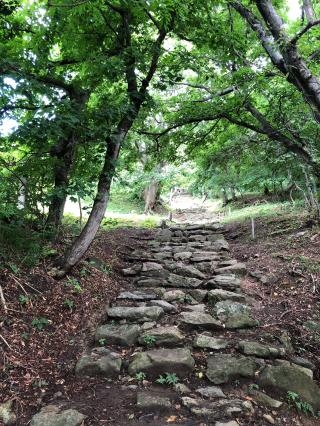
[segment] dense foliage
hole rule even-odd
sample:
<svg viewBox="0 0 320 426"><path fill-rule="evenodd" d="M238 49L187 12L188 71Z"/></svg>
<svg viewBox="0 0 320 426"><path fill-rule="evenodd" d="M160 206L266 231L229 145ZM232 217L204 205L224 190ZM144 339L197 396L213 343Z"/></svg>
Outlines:
<svg viewBox="0 0 320 426"><path fill-rule="evenodd" d="M37 226L59 229L66 199L92 199L92 210L86 226L59 265L61 275L78 262L92 240L103 218L109 197L111 182L131 196L145 199L147 211L153 209L160 194L178 186L209 196L223 196L225 202L246 192L278 193L283 198L304 197L310 209L319 214L316 189L320 176L319 124L320 120L319 39L318 4L309 0L302 1L302 19L288 20L289 0L211 0L203 2L192 0L133 1L125 0L36 0L4 0L0 9L1 58L0 63L1 85L0 113L3 124L0 142L0 214L3 220L37 220ZM8 123L15 123L14 129L7 131Z"/></svg>

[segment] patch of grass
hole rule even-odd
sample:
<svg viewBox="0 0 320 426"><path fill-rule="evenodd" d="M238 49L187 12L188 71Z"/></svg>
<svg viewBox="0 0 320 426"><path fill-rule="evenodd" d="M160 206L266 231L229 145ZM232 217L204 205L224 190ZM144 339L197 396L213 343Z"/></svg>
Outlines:
<svg viewBox="0 0 320 426"><path fill-rule="evenodd" d="M154 345L156 341L156 337L152 335L145 335L143 339L144 343L148 346L150 346Z"/></svg>
<svg viewBox="0 0 320 426"><path fill-rule="evenodd" d="M306 256L301 255L299 256L298 257L299 265L301 268L303 270L307 272L316 273L320 272L320 267L319 260L314 259Z"/></svg>
<svg viewBox="0 0 320 426"><path fill-rule="evenodd" d="M290 202L274 203L270 203L264 202L264 203L252 205L247 207L241 208L237 208L233 211L231 206L230 214L227 214L222 220L223 223L228 223L236 221L242 222L251 218L270 216L279 216L285 213L290 213L298 210L298 206L293 206Z"/></svg>

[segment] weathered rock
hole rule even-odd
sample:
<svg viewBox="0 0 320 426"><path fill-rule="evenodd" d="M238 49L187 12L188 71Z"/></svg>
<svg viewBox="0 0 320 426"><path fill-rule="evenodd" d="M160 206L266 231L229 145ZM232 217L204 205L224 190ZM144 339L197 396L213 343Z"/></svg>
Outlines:
<svg viewBox="0 0 320 426"><path fill-rule="evenodd" d="M147 345L148 336L154 336L155 339L154 344L156 346L172 346L182 344L186 336L175 326L167 327L161 327L153 328L142 334L138 339L139 343L143 345Z"/></svg>
<svg viewBox="0 0 320 426"><path fill-rule="evenodd" d="M220 384L227 383L235 379L240 378L254 378L256 372L260 369L260 364L253 358L248 358L243 356L237 357L233 355L229 354L216 354L218 355L213 355L208 358L206 375L209 380L215 384Z"/></svg>
<svg viewBox="0 0 320 426"><path fill-rule="evenodd" d="M140 287L150 287L154 288L155 287L159 287L164 285L165 281L164 279L156 278L151 278L141 277L135 281L136 285Z"/></svg>
<svg viewBox="0 0 320 426"><path fill-rule="evenodd" d="M181 394L188 394L192 392L190 388L186 385L183 383L175 383L173 387L175 391Z"/></svg>
<svg viewBox="0 0 320 426"><path fill-rule="evenodd" d="M205 299L207 295L207 290L196 289L188 291L190 292L187 293L198 302L203 302Z"/></svg>
<svg viewBox="0 0 320 426"><path fill-rule="evenodd" d="M214 338L216 337L205 335L207 334L198 334L195 338L193 342L193 346L195 347L211 349L215 350L219 350L227 348L230 344L228 340L219 338Z"/></svg>
<svg viewBox="0 0 320 426"><path fill-rule="evenodd" d="M249 390L249 393L256 402L261 405L272 408L280 408L283 404L283 402L275 400L268 395L264 393L257 390Z"/></svg>
<svg viewBox="0 0 320 426"><path fill-rule="evenodd" d="M278 365L282 366L283 365L290 367L291 366L295 368L300 370L300 371L308 376L312 379L313 379L313 371L308 368L292 363L289 361L281 359L277 359L274 361L274 365L278 366Z"/></svg>
<svg viewBox="0 0 320 426"><path fill-rule="evenodd" d="M217 422L216 421L215 426L239 426L239 423L236 421L230 421L228 422Z"/></svg>
<svg viewBox="0 0 320 426"><path fill-rule="evenodd" d="M49 405L43 408L42 408L40 412L33 416L31 421L30 426L81 426L85 420L86 416L75 410L74 409L62 410L58 407L53 405Z"/></svg>
<svg viewBox="0 0 320 426"><path fill-rule="evenodd" d="M211 305L215 305L216 303L220 301L229 300L237 302L244 302L246 301L246 297L244 294L238 293L233 292L221 289L213 289L208 292L208 301Z"/></svg>
<svg viewBox="0 0 320 426"><path fill-rule="evenodd" d="M155 327L156 326L156 322L154 321L150 322L144 322L141 326L141 332L143 332L151 329Z"/></svg>
<svg viewBox="0 0 320 426"><path fill-rule="evenodd" d="M294 365L289 366L284 364L283 365L273 366L268 365L263 370L257 382L263 387L272 389L277 392L285 395L290 390L299 394L300 398L312 405L315 411L320 411L320 389L314 381L307 375Z"/></svg>
<svg viewBox="0 0 320 426"><path fill-rule="evenodd" d="M185 252L179 252L174 254L173 258L176 260L182 260L182 261L190 259L192 256L192 252L188 251L183 251Z"/></svg>
<svg viewBox="0 0 320 426"><path fill-rule="evenodd" d="M116 319L125 319L131 321L143 322L150 321L155 321L159 319L164 313L163 309L155 306L147 307L143 306L139 307L115 306L117 307L108 308L107 313L108 317Z"/></svg>
<svg viewBox="0 0 320 426"><path fill-rule="evenodd" d="M249 306L236 302L226 300L219 302L215 305L214 310L215 314L220 321L224 323L226 328L229 329L245 328L254 327L258 325L258 321L252 318L251 314L251 310Z"/></svg>
<svg viewBox="0 0 320 426"><path fill-rule="evenodd" d="M263 418L270 424L273 424L274 426L275 422L275 421L271 415L267 414L263 414Z"/></svg>
<svg viewBox="0 0 320 426"><path fill-rule="evenodd" d="M172 231L168 229L162 229L156 234L155 239L157 241L169 241L172 237Z"/></svg>
<svg viewBox="0 0 320 426"><path fill-rule="evenodd" d="M291 362L292 362L296 364L311 370L313 371L316 369L316 365L311 361L309 359L298 356L295 356L291 358Z"/></svg>
<svg viewBox="0 0 320 426"><path fill-rule="evenodd" d="M166 372L179 374L183 377L190 373L193 369L195 363L190 351L187 349L157 349L134 354L129 365L129 374L132 375L140 371L142 371L146 373L148 377L154 378Z"/></svg>
<svg viewBox="0 0 320 426"><path fill-rule="evenodd" d="M164 279L168 277L169 273L169 271L165 270L163 267L160 263L150 262L144 262L142 266L141 272L141 276L151 277L162 278Z"/></svg>
<svg viewBox="0 0 320 426"><path fill-rule="evenodd" d="M231 417L235 414L238 414L242 412L242 401L238 399L228 400L229 399L211 400L206 400L198 399L187 397L182 397L182 401L183 405L190 409L190 410L194 415L202 417L210 417L210 421L216 419L223 417Z"/></svg>
<svg viewBox="0 0 320 426"><path fill-rule="evenodd" d="M190 259L191 262L193 263L206 262L210 262L215 260L216 258L217 260L217 256L216 252L203 252L205 251L198 253L193 253L193 255Z"/></svg>
<svg viewBox="0 0 320 426"><path fill-rule="evenodd" d="M145 392L139 392L137 395L137 407L143 410L160 410L167 409L171 407L171 403L169 398L159 395L149 393Z"/></svg>
<svg viewBox="0 0 320 426"><path fill-rule="evenodd" d="M188 311L205 312L206 308L206 305L204 304L198 304L196 300L195 303L196 304L186 305L185 304L184 309L188 310Z"/></svg>
<svg viewBox="0 0 320 426"><path fill-rule="evenodd" d="M137 324L126 324L120 325L104 324L106 325L99 326L96 331L95 337L95 341L98 342L102 339L105 339L105 343L109 345L130 346L134 344L139 336L140 328Z"/></svg>
<svg viewBox="0 0 320 426"><path fill-rule="evenodd" d="M176 301L178 301L183 302L185 298L185 292L181 290L177 289L175 290L166 291L163 295L163 299L169 302Z"/></svg>
<svg viewBox="0 0 320 426"><path fill-rule="evenodd" d="M13 425L15 424L17 419L12 407L13 403L13 400L9 400L5 402L0 404L0 418L2 421L4 425Z"/></svg>
<svg viewBox="0 0 320 426"><path fill-rule="evenodd" d="M253 355L259 357L265 358L269 358L282 357L286 355L286 351L285 348L281 347L275 347L264 345L258 342L250 341L240 341L238 346L239 346L240 351L246 355Z"/></svg>
<svg viewBox="0 0 320 426"><path fill-rule="evenodd" d="M215 233L217 234L211 234L207 236L207 240L213 242L219 241L220 240L224 240L224 238L223 234Z"/></svg>
<svg viewBox="0 0 320 426"><path fill-rule="evenodd" d="M168 277L165 283L163 283L163 286L170 287L192 288L196 288L199 287L202 283L202 281L196 278L186 277L180 275L174 274L171 273Z"/></svg>
<svg viewBox="0 0 320 426"><path fill-rule="evenodd" d="M219 251L223 250L227 251L229 250L229 246L228 242L224 239L220 239L215 241L214 241L211 246L213 250Z"/></svg>
<svg viewBox="0 0 320 426"><path fill-rule="evenodd" d="M151 306L156 306L160 307L167 313L173 313L177 312L177 307L164 300L153 300L149 302Z"/></svg>
<svg viewBox="0 0 320 426"><path fill-rule="evenodd" d="M173 268L173 272L179 275L182 275L186 277L196 278L201 279L205 279L205 274L204 274L192 265L184 265L183 263L179 263Z"/></svg>
<svg viewBox="0 0 320 426"><path fill-rule="evenodd" d="M196 393L200 394L202 397L209 398L227 398L220 387L216 386L207 386L209 387L200 388L196 389Z"/></svg>
<svg viewBox="0 0 320 426"><path fill-rule="evenodd" d="M205 313L199 312L180 312L182 313L179 315L179 319L183 325L190 327L194 327L202 329L211 330L221 330L223 327L222 323L214 318L210 315Z"/></svg>
<svg viewBox="0 0 320 426"><path fill-rule="evenodd" d="M120 355L107 349L103 348L97 348L92 350L91 354L85 354L81 356L76 365L75 370L76 375L83 376L88 376L93 377L97 376L110 377L115 377L120 373L122 362Z"/></svg>
<svg viewBox="0 0 320 426"><path fill-rule="evenodd" d="M125 276L135 276L141 269L141 265L139 268L136 264L135 266L128 268L126 268L122 269L122 274Z"/></svg>
<svg viewBox="0 0 320 426"><path fill-rule="evenodd" d="M156 298L158 296L152 291L145 292L143 291L123 291L125 292L121 292L117 298L118 299L123 300L121 299L135 300L142 301L147 300L151 300Z"/></svg>
<svg viewBox="0 0 320 426"><path fill-rule="evenodd" d="M218 275L206 282L206 287L208 288L217 289L221 289L233 291L238 290L240 287L241 282L239 278L238 278L233 274L220 274L222 275Z"/></svg>
<svg viewBox="0 0 320 426"><path fill-rule="evenodd" d="M247 271L246 266L244 263L236 263L234 264L216 269L215 272L217 274L229 274L229 273L241 275L245 275Z"/></svg>
<svg viewBox="0 0 320 426"><path fill-rule="evenodd" d="M189 237L189 241L192 242L204 241L206 240L206 236L204 235L190 235Z"/></svg>
<svg viewBox="0 0 320 426"><path fill-rule="evenodd" d="M176 290L170 290L165 292L162 297L165 300L168 302L173 302L175 301L180 302L184 302L186 295L184 291L178 289Z"/></svg>

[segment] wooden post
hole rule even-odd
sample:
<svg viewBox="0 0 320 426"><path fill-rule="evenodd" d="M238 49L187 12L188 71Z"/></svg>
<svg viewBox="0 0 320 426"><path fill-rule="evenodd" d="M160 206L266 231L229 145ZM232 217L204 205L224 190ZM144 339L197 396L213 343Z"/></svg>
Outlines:
<svg viewBox="0 0 320 426"><path fill-rule="evenodd" d="M254 219L252 216L251 221L251 227L252 239L255 239L255 226Z"/></svg>

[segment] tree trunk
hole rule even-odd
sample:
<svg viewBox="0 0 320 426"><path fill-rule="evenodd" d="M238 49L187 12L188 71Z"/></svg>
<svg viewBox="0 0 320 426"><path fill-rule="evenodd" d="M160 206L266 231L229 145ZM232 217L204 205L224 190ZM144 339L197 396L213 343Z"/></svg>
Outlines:
<svg viewBox="0 0 320 426"><path fill-rule="evenodd" d="M145 207L144 212L145 214L150 213L153 211L156 205L158 198L159 200L160 190L159 192L160 186L159 181L154 178L152 178L152 179L148 186L145 188L144 193Z"/></svg>
<svg viewBox="0 0 320 426"><path fill-rule="evenodd" d="M111 184L116 168L116 164L119 154L121 145L128 131L132 124L125 120L124 120L113 135L107 139L108 141L103 168L99 178L97 192L92 209L87 222L81 233L76 239L64 257L58 262L58 268L52 271L52 275L59 277L64 276L73 266L77 264L89 247L98 230L104 216L109 198Z"/></svg>
<svg viewBox="0 0 320 426"><path fill-rule="evenodd" d="M51 156L56 158L56 163L54 167L54 189L49 208L47 223L48 224L57 228L61 225L65 205L67 196L67 190L69 183L69 179L74 160L76 143L74 133L69 138L63 139L55 146L51 149Z"/></svg>

